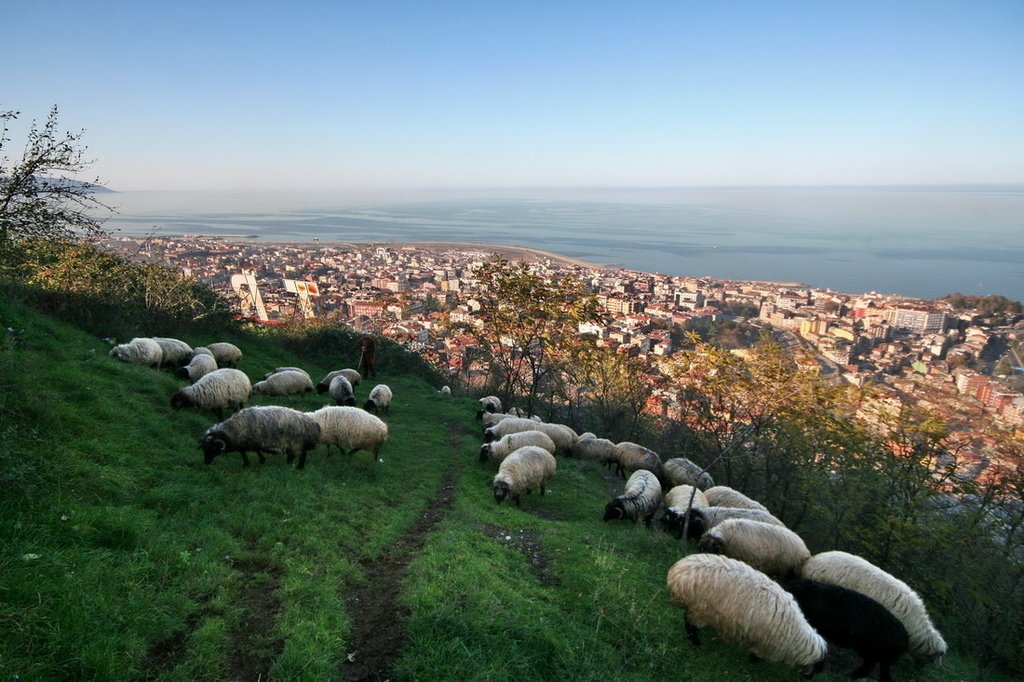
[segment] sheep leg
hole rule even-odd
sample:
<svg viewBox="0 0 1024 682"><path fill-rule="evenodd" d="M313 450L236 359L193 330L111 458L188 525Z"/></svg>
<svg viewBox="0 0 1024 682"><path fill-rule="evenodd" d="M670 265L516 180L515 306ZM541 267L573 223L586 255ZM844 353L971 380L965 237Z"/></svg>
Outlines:
<svg viewBox="0 0 1024 682"><path fill-rule="evenodd" d="M686 622L685 627L688 637L691 643L695 646L700 646L701 644L699 636L699 630L688 622Z"/></svg>
<svg viewBox="0 0 1024 682"><path fill-rule="evenodd" d="M257 454L261 465L265 463L266 459L262 450L257 450Z"/></svg>
<svg viewBox="0 0 1024 682"><path fill-rule="evenodd" d="M243 467L246 468L250 467L251 465L250 461L245 450L243 450L240 452L243 463Z"/></svg>
<svg viewBox="0 0 1024 682"><path fill-rule="evenodd" d="M543 496L545 495L545 487L542 483L540 486L540 495Z"/></svg>
<svg viewBox="0 0 1024 682"><path fill-rule="evenodd" d="M286 454L286 463L291 464L295 458L294 453L289 450Z"/></svg>
<svg viewBox="0 0 1024 682"><path fill-rule="evenodd" d="M850 673L850 678L857 679L866 677L873 668L876 661L869 656L865 656L864 660L860 666ZM887 682L889 678L888 673L888 666L882 662L880 670L879 682Z"/></svg>
<svg viewBox="0 0 1024 682"><path fill-rule="evenodd" d="M514 501L517 507L521 507L521 499L519 494L516 494L513 498Z"/></svg>
<svg viewBox="0 0 1024 682"><path fill-rule="evenodd" d="M298 463L296 467L298 469L303 469L306 461L307 452L304 448L300 454Z"/></svg>

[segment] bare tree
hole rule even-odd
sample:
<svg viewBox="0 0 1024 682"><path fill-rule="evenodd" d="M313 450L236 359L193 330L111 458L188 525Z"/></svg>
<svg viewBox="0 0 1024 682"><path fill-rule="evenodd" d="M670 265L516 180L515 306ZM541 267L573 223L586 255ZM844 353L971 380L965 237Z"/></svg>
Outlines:
<svg viewBox="0 0 1024 682"><path fill-rule="evenodd" d="M79 178L93 162L84 156L86 148L82 142L84 131L62 133L58 128L58 108L54 104L41 128L33 121L28 133L26 144L20 160L12 160L7 154L10 124L20 116L18 111L0 111L0 254L7 253L16 242L38 238L54 240L104 235L102 225L105 213L113 210L94 196L100 180L84 181Z"/></svg>

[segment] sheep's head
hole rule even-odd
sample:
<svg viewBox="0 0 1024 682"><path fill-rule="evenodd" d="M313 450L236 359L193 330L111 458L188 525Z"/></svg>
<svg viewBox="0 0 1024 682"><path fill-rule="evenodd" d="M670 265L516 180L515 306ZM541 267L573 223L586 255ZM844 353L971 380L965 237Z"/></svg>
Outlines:
<svg viewBox="0 0 1024 682"><path fill-rule="evenodd" d="M354 396L349 396L338 402L341 405L347 406L354 407L356 403Z"/></svg>
<svg viewBox="0 0 1024 682"><path fill-rule="evenodd" d="M725 540L712 530L705 533L703 535L698 543L697 548L699 552L718 554L725 554Z"/></svg>
<svg viewBox="0 0 1024 682"><path fill-rule="evenodd" d="M490 444L485 444L481 446L479 454L479 462L486 462L490 457Z"/></svg>
<svg viewBox="0 0 1024 682"><path fill-rule="evenodd" d="M686 515L684 511L676 507L668 507L665 512L663 522L666 528L675 533L681 533L685 524Z"/></svg>
<svg viewBox="0 0 1024 682"><path fill-rule="evenodd" d="M176 369L174 373L177 378L182 379L188 380L190 378L187 365Z"/></svg>
<svg viewBox="0 0 1024 682"><path fill-rule="evenodd" d="M801 667L799 671L802 677L809 679L813 678L816 674L824 669L825 665L825 660L824 658L812 664L808 664Z"/></svg>
<svg viewBox="0 0 1024 682"><path fill-rule="evenodd" d="M603 520L604 521L624 519L626 515L625 511L625 507L621 498L615 498L606 505Z"/></svg>
<svg viewBox="0 0 1024 682"><path fill-rule="evenodd" d="M224 453L227 449L228 444L225 434L218 429L209 431L200 438L199 447L204 452L204 464L210 464L219 455Z"/></svg>
<svg viewBox="0 0 1024 682"><path fill-rule="evenodd" d="M505 499L509 496L511 489L510 485L507 481L501 480L496 480L493 484L493 494L496 502L500 504Z"/></svg>
<svg viewBox="0 0 1024 682"><path fill-rule="evenodd" d="M321 382L321 383L316 386L316 389L319 394L321 394L325 393L329 390L329 386L326 384Z"/></svg>
<svg viewBox="0 0 1024 682"><path fill-rule="evenodd" d="M376 412L377 408L376 402L372 399L369 399L364 402L363 409L369 412L374 413Z"/></svg>
<svg viewBox="0 0 1024 682"><path fill-rule="evenodd" d="M489 443L496 440L496 436L492 429L489 428L484 431L484 439L486 443Z"/></svg>
<svg viewBox="0 0 1024 682"><path fill-rule="evenodd" d="M172 408L179 409L192 406L192 401L189 395L184 390L180 389L174 393L171 398L171 403Z"/></svg>
<svg viewBox="0 0 1024 682"><path fill-rule="evenodd" d="M484 415L485 410L481 408L481 409L477 411L476 416L476 420L478 421L482 421L483 413Z"/></svg>
<svg viewBox="0 0 1024 682"><path fill-rule="evenodd" d="M706 523L702 509L691 509L690 512L688 539L697 539L705 533Z"/></svg>

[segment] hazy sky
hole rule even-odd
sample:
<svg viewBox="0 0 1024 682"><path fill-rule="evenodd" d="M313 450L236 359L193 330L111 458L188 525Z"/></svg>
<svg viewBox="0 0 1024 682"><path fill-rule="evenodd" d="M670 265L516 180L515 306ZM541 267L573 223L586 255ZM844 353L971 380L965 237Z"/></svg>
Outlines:
<svg viewBox="0 0 1024 682"><path fill-rule="evenodd" d="M1024 183L1024 1L770 1L570 2L411 1L407 2L117 2L8 2L0 15L0 43L4 56L0 86L0 108L21 110L23 122L44 118L50 105L58 104L64 127L83 130L96 173L114 189L327 190L343 188L661 186L836 184ZM23 129L15 126L13 151L20 153Z"/></svg>

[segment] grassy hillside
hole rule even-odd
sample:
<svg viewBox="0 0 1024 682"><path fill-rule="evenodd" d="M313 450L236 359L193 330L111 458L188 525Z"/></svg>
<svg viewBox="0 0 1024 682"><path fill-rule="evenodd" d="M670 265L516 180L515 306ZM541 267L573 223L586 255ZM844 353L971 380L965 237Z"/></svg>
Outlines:
<svg viewBox="0 0 1024 682"><path fill-rule="evenodd" d="M442 399L420 378L381 373L396 395L388 421L392 436L379 461L363 451L347 457L315 450L304 471L290 469L278 455L244 470L236 453L203 466L196 438L216 420L211 415L171 410L168 398L182 384L168 374L115 362L105 341L8 301L0 306L0 354L0 679L43 680L330 680L334 679L501 680L795 680L796 672L767 662L755 663L708 632L703 648L693 649L684 637L682 613L668 604L664 573L683 552L677 540L639 526L601 523L602 507L621 485L590 463L563 459L549 495L524 498L523 509L494 503L488 486L495 469L476 462L480 438L471 398ZM316 356L297 357L267 338L185 338L194 345L230 339L246 352L240 367L255 379L277 365L302 365L316 378L331 369ZM918 670L906 659L896 671L897 680L972 679L971 664L951 656L943 667ZM254 404L283 404L310 410L328 402L315 394L301 400L256 398ZM355 389L363 399L373 381Z"/></svg>

